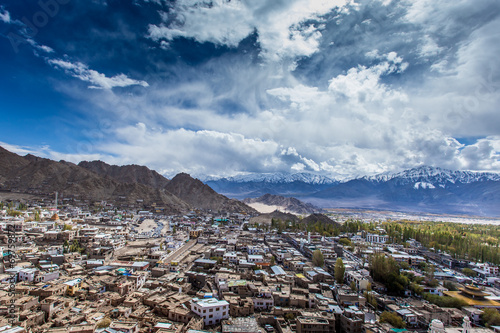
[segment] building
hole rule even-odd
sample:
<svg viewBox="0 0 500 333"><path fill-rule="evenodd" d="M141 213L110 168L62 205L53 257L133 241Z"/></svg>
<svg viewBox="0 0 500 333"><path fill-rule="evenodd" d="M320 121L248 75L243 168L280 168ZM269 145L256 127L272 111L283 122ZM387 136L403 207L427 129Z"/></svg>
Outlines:
<svg viewBox="0 0 500 333"><path fill-rule="evenodd" d="M24 268L26 269L21 269L19 272L19 281L24 281L33 282L38 272L38 269L32 268Z"/></svg>
<svg viewBox="0 0 500 333"><path fill-rule="evenodd" d="M333 320L333 322L321 317L305 317L301 316L296 318L296 333L306 333L335 332L335 325Z"/></svg>
<svg viewBox="0 0 500 333"><path fill-rule="evenodd" d="M345 272L345 282L348 286L353 281L354 281L356 288L356 290L367 290L369 285L370 285L370 282L367 277L362 275L362 274L357 271L349 271Z"/></svg>
<svg viewBox="0 0 500 333"><path fill-rule="evenodd" d="M477 287L470 285L465 285L465 288L459 288L460 291L444 291L443 293L447 296L449 296L463 300L468 306L478 308L484 308L488 307L500 309L500 303L485 297L490 296L490 294L484 292Z"/></svg>
<svg viewBox="0 0 500 333"><path fill-rule="evenodd" d="M386 235L373 234L369 233L368 233L366 236L366 241L372 243L380 243L382 244L386 243L389 239L390 238Z"/></svg>
<svg viewBox="0 0 500 333"><path fill-rule="evenodd" d="M191 302L191 311L203 318L204 325L207 326L218 324L224 319L229 319L229 303L223 300L221 301L213 298L200 300L201 299L194 298Z"/></svg>
<svg viewBox="0 0 500 333"><path fill-rule="evenodd" d="M82 279L78 278L66 282L63 284L67 286L67 288L66 293L71 296L74 296L78 290L80 290L82 283Z"/></svg>

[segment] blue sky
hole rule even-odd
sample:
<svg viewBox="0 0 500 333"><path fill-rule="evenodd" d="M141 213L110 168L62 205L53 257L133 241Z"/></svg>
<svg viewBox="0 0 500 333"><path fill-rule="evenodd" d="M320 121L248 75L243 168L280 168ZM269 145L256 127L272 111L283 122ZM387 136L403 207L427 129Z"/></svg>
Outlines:
<svg viewBox="0 0 500 333"><path fill-rule="evenodd" d="M6 0L0 6L0 112L1 118L0 145L19 154L31 153L57 160L79 161L100 159L113 164L137 164L146 165L168 176L184 171L195 175L230 176L243 173L280 172L312 172L338 178L345 178L428 165L459 170L500 171L500 3L496 0L472 1L452 1L242 0L152 0L108 1L50 0L34 1Z"/></svg>

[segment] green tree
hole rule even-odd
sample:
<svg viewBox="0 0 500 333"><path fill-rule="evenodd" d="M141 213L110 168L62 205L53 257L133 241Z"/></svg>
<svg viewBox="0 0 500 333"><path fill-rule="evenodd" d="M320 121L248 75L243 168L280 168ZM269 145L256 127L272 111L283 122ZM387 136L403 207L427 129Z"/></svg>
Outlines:
<svg viewBox="0 0 500 333"><path fill-rule="evenodd" d="M387 257L383 254L378 254L370 257L370 273L375 282L376 281L384 284L389 292L398 293L402 293L409 284L411 280L406 276L400 274L400 268L396 261L391 257Z"/></svg>
<svg viewBox="0 0 500 333"><path fill-rule="evenodd" d="M482 319L485 324L486 327L496 326L500 326L500 314L497 309L491 308L487 308L483 309Z"/></svg>
<svg viewBox="0 0 500 333"><path fill-rule="evenodd" d="M67 224L64 224L63 227L63 231L68 230L72 230L72 226Z"/></svg>
<svg viewBox="0 0 500 333"><path fill-rule="evenodd" d="M379 308L378 307L377 301L375 297L371 291L369 290L365 291L364 290L363 294L368 303L375 309Z"/></svg>
<svg viewBox="0 0 500 333"><path fill-rule="evenodd" d="M391 312L385 311L381 313L380 318L380 323L388 323L395 327L396 328L405 328L406 324L401 317L397 314L393 312Z"/></svg>
<svg viewBox="0 0 500 333"><path fill-rule="evenodd" d="M450 281L446 281L443 283L443 287L447 288L450 291L458 291L458 289L454 283Z"/></svg>
<svg viewBox="0 0 500 333"><path fill-rule="evenodd" d="M416 295L422 295L424 289L423 288L423 287L418 284L414 282L412 282L409 287L412 292Z"/></svg>
<svg viewBox="0 0 500 333"><path fill-rule="evenodd" d="M342 238L339 240L339 244L346 246L351 246L351 244L352 244L350 239L346 238Z"/></svg>
<svg viewBox="0 0 500 333"><path fill-rule="evenodd" d="M423 295L424 299L431 303L432 303L440 307L454 308L461 309L462 307L468 305L463 300L456 298L455 298L448 296L443 296L433 295L429 293L424 293Z"/></svg>
<svg viewBox="0 0 500 333"><path fill-rule="evenodd" d="M350 287L352 291L357 291L357 289L356 284L354 280L352 280L350 284Z"/></svg>
<svg viewBox="0 0 500 333"><path fill-rule="evenodd" d="M344 281L345 267L342 259L341 258L337 258L334 270L334 276L337 283L342 284Z"/></svg>
<svg viewBox="0 0 500 333"><path fill-rule="evenodd" d="M462 271L463 274L468 276L471 277L476 277L478 273L473 270L469 268L463 268Z"/></svg>
<svg viewBox="0 0 500 333"><path fill-rule="evenodd" d="M272 256L270 262L270 264L274 266L276 262L276 260L274 256Z"/></svg>
<svg viewBox="0 0 500 333"><path fill-rule="evenodd" d="M217 257L213 256L215 257L210 257L210 260L213 260L217 261L218 264L222 264L223 260L223 258L221 257Z"/></svg>
<svg viewBox="0 0 500 333"><path fill-rule="evenodd" d="M313 265L319 267L323 267L324 265L324 257L322 253L319 249L315 249L312 256L312 261Z"/></svg>
<svg viewBox="0 0 500 333"><path fill-rule="evenodd" d="M8 215L14 217L16 217L22 215L22 213L20 211L9 209L7 212Z"/></svg>

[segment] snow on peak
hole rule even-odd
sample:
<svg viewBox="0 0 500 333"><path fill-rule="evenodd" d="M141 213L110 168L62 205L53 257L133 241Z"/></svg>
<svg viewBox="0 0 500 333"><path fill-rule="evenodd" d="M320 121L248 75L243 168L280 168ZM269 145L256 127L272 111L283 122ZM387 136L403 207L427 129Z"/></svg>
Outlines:
<svg viewBox="0 0 500 333"><path fill-rule="evenodd" d="M463 184L476 182L491 181L500 181L500 174L493 173L466 171L455 171L436 167L422 166L395 173L385 173L373 176L362 178L369 181L379 183L395 179L394 180L401 184L406 184L413 183L421 188L424 188L422 184L427 182L428 185L444 187L444 184L449 183L463 183Z"/></svg>
<svg viewBox="0 0 500 333"><path fill-rule="evenodd" d="M215 179L210 179L211 181L224 180L231 182L241 183L252 182L279 183L285 183L302 182L310 184L334 184L339 181L323 176L310 173L298 173L292 174L279 172L277 173L266 173L254 174L240 175L232 177L223 178Z"/></svg>
<svg viewBox="0 0 500 333"><path fill-rule="evenodd" d="M433 184L425 182L418 182L414 184L414 188L417 189L434 189L436 188Z"/></svg>

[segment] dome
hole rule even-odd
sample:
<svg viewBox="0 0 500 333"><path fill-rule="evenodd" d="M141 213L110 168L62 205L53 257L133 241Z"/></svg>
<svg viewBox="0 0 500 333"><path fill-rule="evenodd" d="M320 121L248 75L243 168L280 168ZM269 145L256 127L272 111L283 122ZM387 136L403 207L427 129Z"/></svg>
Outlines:
<svg viewBox="0 0 500 333"><path fill-rule="evenodd" d="M443 333L445 332L444 325L441 321L437 319L433 319L430 325L429 330L428 332L433 333Z"/></svg>
<svg viewBox="0 0 500 333"><path fill-rule="evenodd" d="M51 218L52 221L55 221L60 219L57 213L55 213Z"/></svg>

